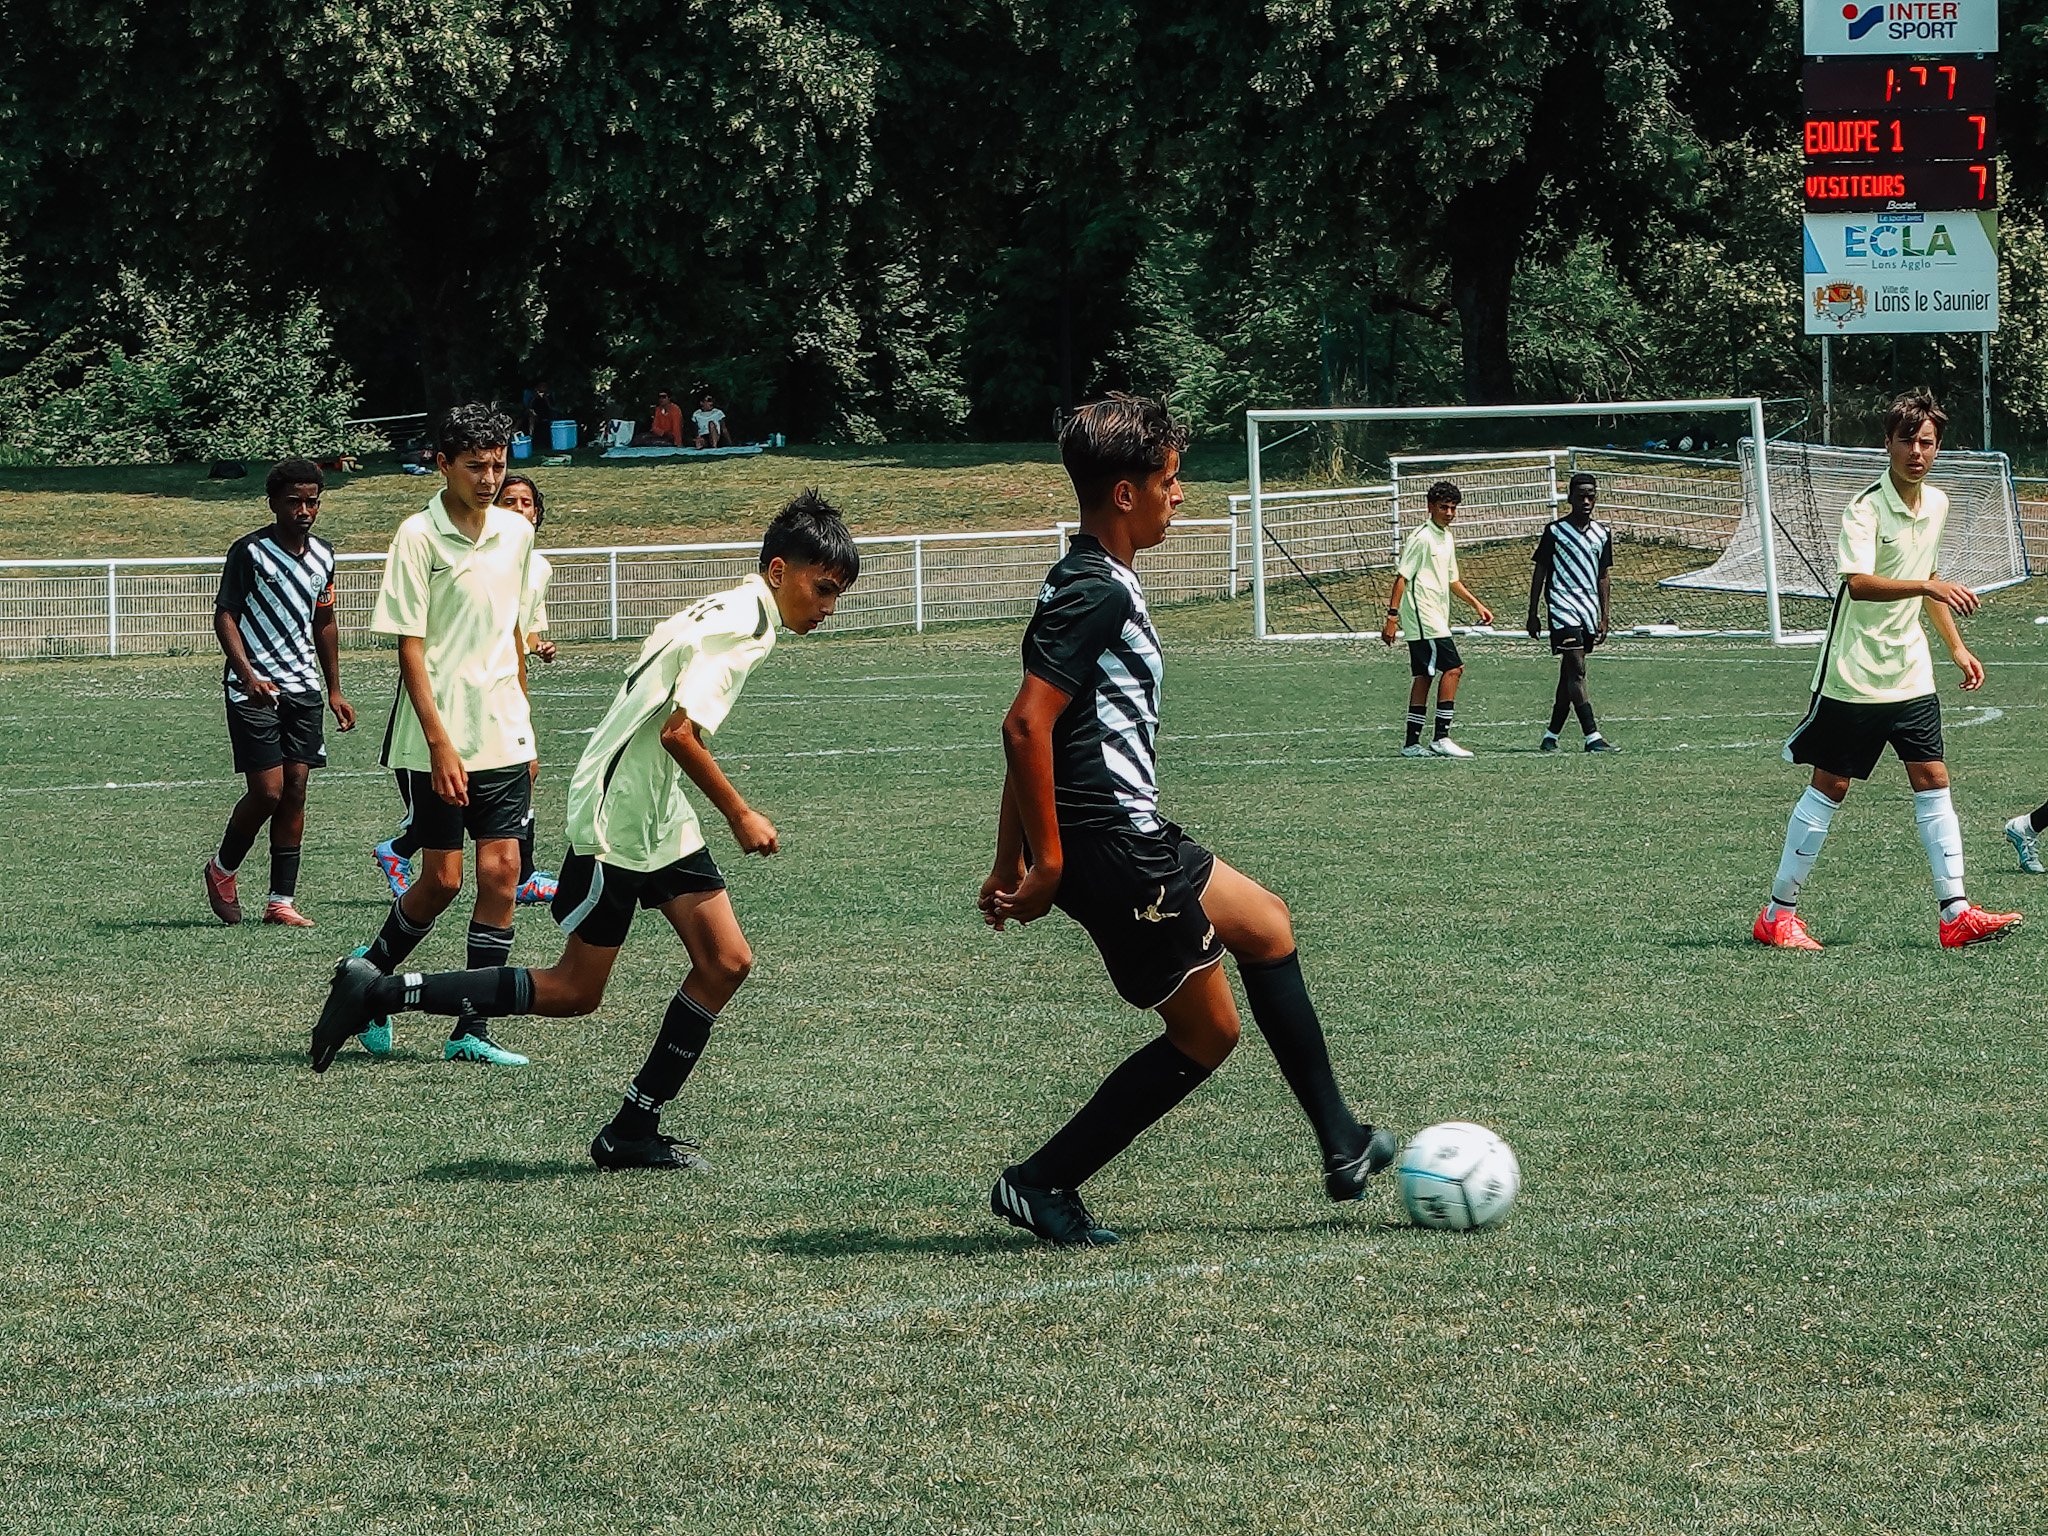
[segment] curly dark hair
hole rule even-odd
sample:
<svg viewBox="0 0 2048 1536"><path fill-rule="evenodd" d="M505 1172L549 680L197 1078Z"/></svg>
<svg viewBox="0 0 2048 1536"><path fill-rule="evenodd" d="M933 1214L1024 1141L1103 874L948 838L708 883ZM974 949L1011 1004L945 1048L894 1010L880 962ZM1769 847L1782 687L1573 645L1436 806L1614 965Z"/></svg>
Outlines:
<svg viewBox="0 0 2048 1536"><path fill-rule="evenodd" d="M1447 480L1440 480L1431 484L1426 493L1426 501L1431 504L1446 502L1455 505L1462 504L1462 489L1454 482Z"/></svg>
<svg viewBox="0 0 2048 1536"><path fill-rule="evenodd" d="M306 458L294 457L277 462L266 478L266 496L274 500L280 492L292 486L309 483L324 489L324 473L316 462Z"/></svg>
<svg viewBox="0 0 2048 1536"><path fill-rule="evenodd" d="M1921 387L1900 395L1890 405L1885 418L1885 436L1888 441L1895 437L1910 439L1916 436L1922 425L1931 422L1934 426L1938 445L1943 440L1948 419L1928 388Z"/></svg>
<svg viewBox="0 0 2048 1536"><path fill-rule="evenodd" d="M489 403L472 401L452 407L442 416L436 436L436 449L441 456L451 459L462 453L477 449L505 448L509 446L513 425L510 419Z"/></svg>
<svg viewBox="0 0 2048 1536"><path fill-rule="evenodd" d="M1113 392L1105 398L1074 410L1061 427L1059 437L1062 459L1083 508L1098 504L1122 480L1141 480L1165 467L1167 452L1184 452L1188 442L1187 428L1174 421L1165 402Z"/></svg>
<svg viewBox="0 0 2048 1536"><path fill-rule="evenodd" d="M759 564L764 571L777 556L790 565L819 565L838 577L849 587L858 578L861 560L858 548L839 511L826 502L815 487L799 494L777 515L764 534Z"/></svg>
<svg viewBox="0 0 2048 1536"><path fill-rule="evenodd" d="M524 485L531 495L535 508L534 529L537 534L544 524L546 514L544 496L532 477L524 473L513 473L507 475L501 485L498 495L498 502L502 504L506 492L516 484Z"/></svg>

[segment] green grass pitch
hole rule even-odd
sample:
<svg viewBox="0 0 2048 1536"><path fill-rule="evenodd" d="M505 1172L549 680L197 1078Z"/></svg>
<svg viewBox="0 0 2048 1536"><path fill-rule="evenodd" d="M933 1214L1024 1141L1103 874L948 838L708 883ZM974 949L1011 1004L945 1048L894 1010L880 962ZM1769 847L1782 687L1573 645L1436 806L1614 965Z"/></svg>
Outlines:
<svg viewBox="0 0 2048 1536"><path fill-rule="evenodd" d="M214 925L197 874L233 798L214 663L188 658L15 666L0 689L0 807L12 894L1 930L0 1525L23 1532L2016 1532L2041 1528L2048 1188L2040 932L1972 953L1943 953L1903 775L1889 762L1839 817L1805 904L1825 955L1764 953L1747 939L1801 777L1774 750L1800 708L1812 653L1730 643L1619 643L1593 661L1594 698L1623 757L1534 754L1555 672L1533 644L1473 643L1459 716L1471 764L1399 758L1406 657L1371 644L1250 645L1170 612L1162 769L1169 813L1289 900L1343 1081L1366 1112L1399 1130L1476 1117L1515 1144L1526 1187L1504 1228L1467 1236L1414 1230L1388 1187L1353 1209L1323 1201L1310 1137L1255 1031L1211 1083L1089 1188L1121 1248L1047 1252L988 1217L986 1189L1155 1028L1116 1001L1083 934L1060 917L998 937L975 920L1000 773L995 727L1016 680L1014 627L925 639L789 641L758 674L716 749L783 836L780 858L745 862L714 832L759 963L667 1125L705 1141L710 1177L601 1176L584 1150L643 1054L683 958L663 924L641 920L602 1012L585 1021L507 1021L499 1034L535 1061L516 1073L443 1065L434 1021L402 1015L394 1060L349 1050L323 1079L304 1068L305 1039L332 957L372 934L386 905L367 851L396 813L374 758L393 675L387 656L350 654L346 678L366 720L314 783L302 895L317 932ZM2040 903L1997 830L2048 792L2048 661L2022 594L1968 627L1992 669L1984 695L1946 694L1973 897L1997 909ZM600 647L536 670L544 863L558 855L565 777L629 650ZM522 912L515 960L545 965L557 951L546 914ZM463 903L422 950L424 964L459 965Z"/></svg>

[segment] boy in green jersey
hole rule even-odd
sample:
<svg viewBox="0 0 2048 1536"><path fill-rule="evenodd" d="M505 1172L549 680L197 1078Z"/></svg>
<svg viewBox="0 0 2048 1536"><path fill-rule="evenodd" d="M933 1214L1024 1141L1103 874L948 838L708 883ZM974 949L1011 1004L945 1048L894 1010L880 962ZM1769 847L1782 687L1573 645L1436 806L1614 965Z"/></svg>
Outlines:
<svg viewBox="0 0 2048 1536"><path fill-rule="evenodd" d="M1943 947L1960 947L2005 937L2021 924L2020 913L1989 913L1966 899L1961 838L1944 757L1940 706L1923 617L1936 628L1962 676L1960 687L1973 692L1984 684L1984 667L1963 643L1955 617L1976 612L1980 600L1968 587L1939 578L1936 567L1948 509L1947 495L1925 481L1938 453L1946 418L1929 393L1920 390L1897 398L1884 421L1888 470L1853 500L1843 514L1838 550L1840 581L1831 620L1813 678L1810 709L1783 749L1786 760L1812 767L1812 782L1793 809L1771 897L1753 924L1752 937L1769 947L1819 951L1797 910L1797 900L1852 780L1869 778L1888 745L1901 758L1914 796L1916 825L1933 874Z"/></svg>
<svg viewBox="0 0 2048 1536"><path fill-rule="evenodd" d="M1462 500L1461 488L1448 479L1432 483L1426 494L1430 521L1410 536L1401 549L1381 639L1391 647L1400 626L1408 632L1412 680L1406 727L1405 756L1471 757L1472 753L1451 738L1454 702L1464 665L1449 631L1450 597L1454 594L1474 610L1481 623L1490 625L1494 615L1461 581L1450 528ZM1432 678L1437 689L1437 714L1432 739L1427 748L1420 743Z"/></svg>
<svg viewBox="0 0 2048 1536"><path fill-rule="evenodd" d="M726 718L753 667L773 651L778 623L799 634L815 630L858 576L860 554L839 514L812 491L795 498L764 535L759 571L731 590L702 599L667 620L649 636L580 759L569 790L569 845L551 911L567 937L562 958L548 970L489 966L448 973L386 975L356 956L340 961L311 1043L312 1066L323 1072L342 1043L375 1016L408 1009L453 1016L580 1016L596 1010L637 910L658 909L680 935L692 967L668 1007L651 1055L627 1089L621 1109L591 1144L592 1158L605 1168L703 1168L692 1144L659 1134L659 1110L678 1092L703 1050L715 1020L752 968L752 956L681 780L685 775L725 818L742 852L768 856L778 851L777 831L731 784L704 744Z"/></svg>

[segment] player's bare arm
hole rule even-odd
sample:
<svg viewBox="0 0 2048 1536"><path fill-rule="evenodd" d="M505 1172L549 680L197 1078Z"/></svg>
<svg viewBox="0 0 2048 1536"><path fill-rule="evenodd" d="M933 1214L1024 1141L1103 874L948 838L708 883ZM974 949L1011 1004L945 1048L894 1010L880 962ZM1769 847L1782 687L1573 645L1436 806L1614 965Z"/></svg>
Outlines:
<svg viewBox="0 0 2048 1536"><path fill-rule="evenodd" d="M1599 627L1596 639L1604 641L1608 634L1610 625L1611 599L1611 578L1609 573L1603 570L1597 578L1600 613Z"/></svg>
<svg viewBox="0 0 2048 1536"><path fill-rule="evenodd" d="M982 884L976 903L985 920L1000 929L1001 921L992 911L997 894L1015 891L1026 871L1023 828L1010 776L1006 770L999 817L996 853L991 872Z"/></svg>
<svg viewBox="0 0 2048 1536"><path fill-rule="evenodd" d="M1492 610L1476 597L1462 581L1451 582L1450 591L1473 610L1482 624L1491 625L1494 618Z"/></svg>
<svg viewBox="0 0 2048 1536"><path fill-rule="evenodd" d="M468 804L467 774L437 709L427 671L423 636L400 636L399 655L401 682L413 706L429 749L433 792L449 803L460 806Z"/></svg>
<svg viewBox="0 0 2048 1536"><path fill-rule="evenodd" d="M356 717L352 706L342 693L339 682L338 627L334 606L330 603L315 607L312 625L312 635L318 660L327 689L329 706L337 722L338 729L345 732L353 729Z"/></svg>
<svg viewBox="0 0 2048 1536"><path fill-rule="evenodd" d="M727 822L742 852L767 856L779 851L778 833L766 817L751 808L723 772L703 742L701 730L684 709L677 709L664 724L660 740L665 750Z"/></svg>
<svg viewBox="0 0 2048 1536"><path fill-rule="evenodd" d="M1846 578L1848 594L1853 601L1892 602L1922 599L1932 608L1935 604L1964 616L1974 614L1981 605L1981 599L1968 587L1934 577L1925 581L1908 580L1882 577L1866 573L1853 573Z"/></svg>
<svg viewBox="0 0 2048 1536"><path fill-rule="evenodd" d="M280 690L277 684L257 674L249 658L238 627L240 614L223 609L215 609L214 626L217 638L227 659L246 691L254 700L273 703Z"/></svg>
<svg viewBox="0 0 2048 1536"><path fill-rule="evenodd" d="M1391 646L1397 638L1399 619L1399 606L1407 584L1406 577L1395 575L1389 594L1389 609L1381 633L1382 643Z"/></svg>
<svg viewBox="0 0 2048 1536"><path fill-rule="evenodd" d="M1982 664L1967 647L1961 636L1954 611L1949 603L1930 595L1923 598L1923 610L1963 675L1960 686L1965 691L1974 691L1982 687L1985 680L1985 671ZM1957 586L1956 590L1971 598L1973 605L1977 602L1976 594ZM1950 587L1956 584L1936 581L1928 584Z"/></svg>
<svg viewBox="0 0 2048 1536"><path fill-rule="evenodd" d="M1055 809L1052 731L1072 697L1036 675L1027 674L1001 728L1008 771L1005 796L1013 805L1021 831L1022 846L1030 850L1031 863L1012 890L991 892L984 910L990 924L1000 929L1006 920L1030 923L1050 911L1063 874L1063 849Z"/></svg>

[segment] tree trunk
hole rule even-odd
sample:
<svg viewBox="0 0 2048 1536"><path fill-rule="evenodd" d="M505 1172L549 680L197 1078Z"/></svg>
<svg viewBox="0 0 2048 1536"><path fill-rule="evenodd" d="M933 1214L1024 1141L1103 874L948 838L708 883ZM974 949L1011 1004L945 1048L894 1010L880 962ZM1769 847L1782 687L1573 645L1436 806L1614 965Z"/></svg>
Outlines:
<svg viewBox="0 0 2048 1536"><path fill-rule="evenodd" d="M1449 210L1452 297L1461 321L1463 372L1466 399L1469 404L1510 404L1517 398L1508 335L1512 280L1537 204L1541 174L1526 162L1496 181L1467 187L1452 199Z"/></svg>

